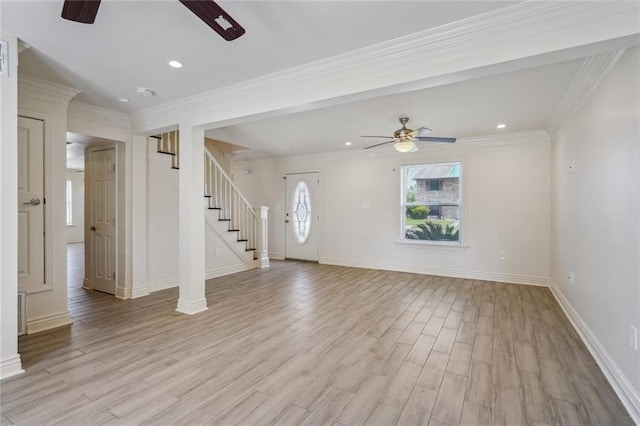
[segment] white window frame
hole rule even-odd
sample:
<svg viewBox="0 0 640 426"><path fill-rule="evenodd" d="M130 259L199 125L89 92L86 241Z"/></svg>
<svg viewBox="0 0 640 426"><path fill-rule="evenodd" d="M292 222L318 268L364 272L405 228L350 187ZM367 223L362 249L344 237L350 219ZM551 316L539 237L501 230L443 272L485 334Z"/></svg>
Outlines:
<svg viewBox="0 0 640 426"><path fill-rule="evenodd" d="M399 234L399 243L421 246L452 248L468 248L467 231L467 224L468 222L466 209L467 165L467 161L466 157L460 156L433 157L426 159L415 158L400 165L400 180ZM460 175L459 179L460 191L460 198L459 241L441 241L419 240L405 239L405 204L406 196L405 167L411 167L436 165L437 164L460 163Z"/></svg>

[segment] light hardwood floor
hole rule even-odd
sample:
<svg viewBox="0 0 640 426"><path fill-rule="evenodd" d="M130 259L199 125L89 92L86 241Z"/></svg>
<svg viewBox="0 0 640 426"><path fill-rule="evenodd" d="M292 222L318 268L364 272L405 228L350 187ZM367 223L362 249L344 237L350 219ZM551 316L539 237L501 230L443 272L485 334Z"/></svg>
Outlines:
<svg viewBox="0 0 640 426"><path fill-rule="evenodd" d="M274 261L269 269L252 270L207 282L208 311L191 317L175 312L177 289L168 290L127 302L74 286L69 295L74 325L20 338L20 350L27 373L1 382L2 423L79 425L109 423L124 424L217 424L221 425L292 424L319 425L502 424L629 425L633 423L547 288L302 263Z"/></svg>

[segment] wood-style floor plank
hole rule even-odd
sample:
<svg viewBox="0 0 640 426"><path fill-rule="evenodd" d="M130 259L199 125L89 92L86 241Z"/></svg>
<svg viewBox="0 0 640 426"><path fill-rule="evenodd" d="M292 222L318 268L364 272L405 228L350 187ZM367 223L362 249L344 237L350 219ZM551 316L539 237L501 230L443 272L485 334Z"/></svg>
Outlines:
<svg viewBox="0 0 640 426"><path fill-rule="evenodd" d="M19 338L19 349L27 373L0 382L1 424L74 424L277 425L472 425L476 424L631 425L631 419L547 288L275 260L270 268L243 272L208 281L206 291L209 310L191 317L175 312L177 289L165 290L140 299L122 301L105 294L82 289L82 246L69 245L69 307L75 324Z"/></svg>

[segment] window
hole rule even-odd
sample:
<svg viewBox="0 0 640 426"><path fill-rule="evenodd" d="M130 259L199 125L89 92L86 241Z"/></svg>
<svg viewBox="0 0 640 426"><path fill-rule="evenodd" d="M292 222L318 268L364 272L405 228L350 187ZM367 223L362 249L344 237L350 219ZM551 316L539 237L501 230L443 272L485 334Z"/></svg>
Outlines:
<svg viewBox="0 0 640 426"><path fill-rule="evenodd" d="M72 181L67 179L66 184L66 221L67 225L73 225L72 204Z"/></svg>
<svg viewBox="0 0 640 426"><path fill-rule="evenodd" d="M458 162L402 166L402 239L408 241L426 241L444 243L460 243L461 197L461 172L462 164Z"/></svg>
<svg viewBox="0 0 640 426"><path fill-rule="evenodd" d="M292 205L293 207L293 228L295 233L295 237L299 244L304 244L309 236L311 217L311 207L309 189L306 184L307 183L301 181L298 184L294 192Z"/></svg>
<svg viewBox="0 0 640 426"><path fill-rule="evenodd" d="M428 185L429 192L430 191L439 191L441 190L441 186L442 180L440 179L429 179L428 181L427 179Z"/></svg>

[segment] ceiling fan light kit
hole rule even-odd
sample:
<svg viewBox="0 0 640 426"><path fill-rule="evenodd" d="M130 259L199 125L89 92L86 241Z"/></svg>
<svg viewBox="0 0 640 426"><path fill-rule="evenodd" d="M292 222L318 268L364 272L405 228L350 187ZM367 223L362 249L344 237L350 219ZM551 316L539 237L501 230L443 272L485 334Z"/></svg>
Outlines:
<svg viewBox="0 0 640 426"><path fill-rule="evenodd" d="M411 152L415 147L415 143L412 141L400 141L393 144L396 151L403 153Z"/></svg>
<svg viewBox="0 0 640 426"><path fill-rule="evenodd" d="M406 123L409 121L409 117L404 116L399 118L402 128L395 131L392 137L384 136L361 136L361 137L384 138L392 139L384 142L363 148L368 149L392 143L396 151L403 153L414 152L419 151L415 143L416 141L425 142L433 142L454 143L457 138L443 137L435 137L425 136L431 132L431 129L425 127L421 127L415 130L410 129L406 127Z"/></svg>

